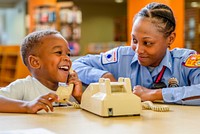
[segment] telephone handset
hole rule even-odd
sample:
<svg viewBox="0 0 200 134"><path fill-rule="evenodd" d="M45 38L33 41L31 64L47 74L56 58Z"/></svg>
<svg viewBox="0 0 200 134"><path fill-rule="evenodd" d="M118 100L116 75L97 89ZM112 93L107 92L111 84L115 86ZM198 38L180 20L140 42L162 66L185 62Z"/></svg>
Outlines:
<svg viewBox="0 0 200 134"><path fill-rule="evenodd" d="M74 84L68 84L70 85L65 86L67 85L62 86L64 85L59 86L56 92L57 96L58 94L59 99L59 103L65 103L66 105L66 103L71 105L76 108L79 108L80 107L79 104L75 103L77 102L72 102L70 101L70 97L72 93L74 86ZM69 72L72 73L73 71L71 67Z"/></svg>

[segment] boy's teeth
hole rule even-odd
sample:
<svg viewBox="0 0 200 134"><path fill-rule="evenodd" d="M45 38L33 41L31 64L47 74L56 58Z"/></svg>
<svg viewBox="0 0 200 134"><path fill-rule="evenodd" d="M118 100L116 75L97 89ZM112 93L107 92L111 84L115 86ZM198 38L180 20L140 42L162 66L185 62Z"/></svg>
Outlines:
<svg viewBox="0 0 200 134"><path fill-rule="evenodd" d="M63 69L68 69L68 67L66 66L63 66L59 68Z"/></svg>

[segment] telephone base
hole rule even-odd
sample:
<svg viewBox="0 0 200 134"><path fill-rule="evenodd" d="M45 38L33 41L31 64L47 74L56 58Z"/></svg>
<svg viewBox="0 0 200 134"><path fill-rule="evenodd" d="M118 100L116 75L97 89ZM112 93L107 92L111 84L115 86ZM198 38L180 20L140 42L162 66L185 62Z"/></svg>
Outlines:
<svg viewBox="0 0 200 134"><path fill-rule="evenodd" d="M132 114L128 115L130 114L126 115L128 114L116 115L111 115L107 116L95 113L91 111L81 108L83 110L90 113L98 116L103 118L116 117L130 117L135 116L139 116L142 114Z"/></svg>
<svg viewBox="0 0 200 134"><path fill-rule="evenodd" d="M142 110L141 99L137 96L133 94L131 88L130 79L126 78L119 78L118 82L110 82L110 80L101 78L98 83L92 83L87 87L82 96L81 104L80 107L85 110L95 114L103 117L120 116L127 116L140 115L140 114Z"/></svg>

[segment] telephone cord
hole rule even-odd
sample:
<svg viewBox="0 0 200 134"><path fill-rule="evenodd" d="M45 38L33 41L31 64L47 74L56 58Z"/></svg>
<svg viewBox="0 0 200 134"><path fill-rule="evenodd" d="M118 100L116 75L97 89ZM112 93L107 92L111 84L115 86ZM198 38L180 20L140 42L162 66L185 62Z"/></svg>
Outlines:
<svg viewBox="0 0 200 134"><path fill-rule="evenodd" d="M164 105L162 106L158 105L154 105L151 101L146 101L142 102L142 107L143 109L152 110L158 112L168 112L170 110L168 106Z"/></svg>

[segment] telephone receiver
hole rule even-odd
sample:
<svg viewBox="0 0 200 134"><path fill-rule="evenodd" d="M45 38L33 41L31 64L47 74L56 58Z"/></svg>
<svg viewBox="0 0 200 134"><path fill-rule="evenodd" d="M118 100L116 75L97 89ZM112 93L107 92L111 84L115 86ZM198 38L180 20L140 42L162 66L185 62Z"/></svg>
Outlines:
<svg viewBox="0 0 200 134"><path fill-rule="evenodd" d="M75 108L79 108L79 104L75 103L77 102L72 102L70 101L70 97L71 97L74 86L74 84L70 84L68 85L63 85L59 86L57 90L56 91L57 96L58 94L59 99L59 103L62 104L69 104L75 107ZM70 67L69 73L73 73L73 69L71 68Z"/></svg>

